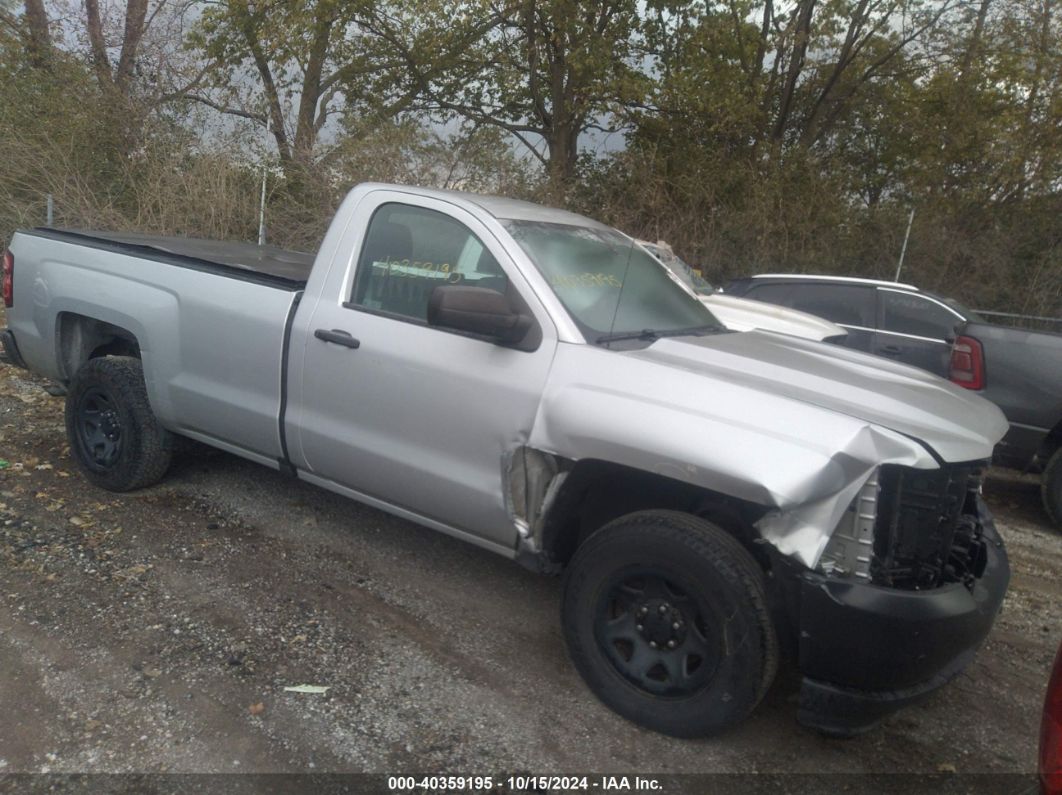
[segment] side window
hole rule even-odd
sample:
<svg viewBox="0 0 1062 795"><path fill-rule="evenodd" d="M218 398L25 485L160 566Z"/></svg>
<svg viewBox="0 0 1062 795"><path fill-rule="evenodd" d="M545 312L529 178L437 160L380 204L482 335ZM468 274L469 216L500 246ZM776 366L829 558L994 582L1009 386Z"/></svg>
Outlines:
<svg viewBox="0 0 1062 795"><path fill-rule="evenodd" d="M376 211L371 219L357 265L350 304L366 309L399 316L424 323L431 292L436 286L446 284L466 284L506 292L508 286L507 277L491 253L467 227L442 213L401 204L384 204Z"/></svg>
<svg viewBox="0 0 1062 795"><path fill-rule="evenodd" d="M883 310L882 330L942 340L952 335L955 325L960 321L956 316L943 307L919 295L888 290L880 290Z"/></svg>
<svg viewBox="0 0 1062 795"><path fill-rule="evenodd" d="M778 304L819 316L835 323L868 328L874 328L874 294L872 288L857 285L808 282L792 282L763 285L752 289L746 297Z"/></svg>

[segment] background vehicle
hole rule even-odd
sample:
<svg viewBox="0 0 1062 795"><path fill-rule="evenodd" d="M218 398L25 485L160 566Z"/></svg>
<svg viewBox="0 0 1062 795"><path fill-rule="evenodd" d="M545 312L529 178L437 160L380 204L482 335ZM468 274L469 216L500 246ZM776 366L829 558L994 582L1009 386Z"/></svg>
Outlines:
<svg viewBox="0 0 1062 795"><path fill-rule="evenodd" d="M769 305L724 294L714 287L665 245L643 241L637 241L680 282L696 293L698 297L727 328L736 331L747 331L758 328L821 341L839 342L846 334L845 329L823 318L790 308Z"/></svg>
<svg viewBox="0 0 1062 795"><path fill-rule="evenodd" d="M1007 426L997 408L965 390L901 364L883 368L871 357L780 334L729 332L629 237L585 217L503 198L371 184L354 188L341 206L316 256L217 242L47 230L18 232L5 259L6 349L11 360L68 385L66 424L72 453L90 482L118 492L152 484L166 473L175 434L186 435L515 559L535 571L565 572L562 629L573 662L591 689L617 713L661 732L685 736L717 732L743 719L760 701L774 677L781 649L790 650L803 676L799 718L822 731L853 732L940 686L963 670L990 629L1010 579L1006 552L979 493L981 466Z"/></svg>
<svg viewBox="0 0 1062 795"><path fill-rule="evenodd" d="M726 293L813 312L844 326L849 332L840 344L924 368L986 397L1002 409L1011 427L995 451L995 461L1000 465L1025 471L1042 471L1042 501L1051 520L1062 527L1062 334L1008 327L990 323L954 300L928 293L908 284L838 277L774 274L736 280L727 285Z"/></svg>

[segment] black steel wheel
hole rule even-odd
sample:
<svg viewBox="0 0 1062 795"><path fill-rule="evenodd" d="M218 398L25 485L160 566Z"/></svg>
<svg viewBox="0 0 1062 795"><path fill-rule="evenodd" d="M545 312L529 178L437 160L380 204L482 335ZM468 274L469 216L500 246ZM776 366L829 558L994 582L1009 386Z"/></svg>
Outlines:
<svg viewBox="0 0 1062 795"><path fill-rule="evenodd" d="M86 465L101 471L113 468L119 459L122 443L121 420L114 397L100 387L92 387L84 391L77 403L75 425L79 449L84 451Z"/></svg>
<svg viewBox="0 0 1062 795"><path fill-rule="evenodd" d="M635 686L653 695L667 697L688 697L706 685L717 669L722 652L717 628L724 619L713 614L709 605L702 605L689 595L689 587L676 584L669 576L642 566L618 572L612 585L604 588L598 601L595 636L615 670Z"/></svg>
<svg viewBox="0 0 1062 795"><path fill-rule="evenodd" d="M579 547L566 572L562 613L564 636L574 664L593 692L611 709L640 725L673 736L699 736L717 733L741 721L754 709L768 689L777 668L778 642L768 609L763 571L736 539L714 524L692 515L671 511L645 511L624 516L597 531Z"/></svg>
<svg viewBox="0 0 1062 795"><path fill-rule="evenodd" d="M149 404L140 360L132 357L107 356L90 360L81 367L71 382L66 401L66 427L72 454L87 478L98 486L114 491L125 491L150 485L162 478L169 466L174 437L160 425Z"/></svg>

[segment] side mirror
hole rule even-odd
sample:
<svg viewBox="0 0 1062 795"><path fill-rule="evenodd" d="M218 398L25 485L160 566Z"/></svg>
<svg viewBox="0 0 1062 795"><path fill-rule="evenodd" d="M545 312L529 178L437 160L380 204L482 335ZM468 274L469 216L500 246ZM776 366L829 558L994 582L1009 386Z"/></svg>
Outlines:
<svg viewBox="0 0 1062 795"><path fill-rule="evenodd" d="M521 341L532 326L532 320L529 316L516 312L504 294L488 288L460 285L439 285L433 289L428 303L427 318L429 325L456 330L492 339L499 342L513 344Z"/></svg>

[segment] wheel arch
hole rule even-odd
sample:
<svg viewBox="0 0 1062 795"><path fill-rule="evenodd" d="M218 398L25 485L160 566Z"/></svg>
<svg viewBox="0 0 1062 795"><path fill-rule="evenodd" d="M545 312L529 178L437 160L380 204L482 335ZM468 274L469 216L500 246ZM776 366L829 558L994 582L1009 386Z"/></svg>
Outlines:
<svg viewBox="0 0 1062 795"><path fill-rule="evenodd" d="M675 510L709 520L737 539L765 571L770 568L770 557L758 542L760 536L752 525L769 509L753 503L667 476L604 460L583 459L578 461L562 463L559 469L559 485L547 492L541 511L541 516L532 528L538 550L539 568L558 570L566 566L580 545L598 529L621 516L645 510Z"/></svg>
<svg viewBox="0 0 1062 795"><path fill-rule="evenodd" d="M72 312L61 312L57 317L57 335L59 368L63 381L68 384L75 374L88 361L101 356L118 355L142 359L140 343L137 335L128 329L109 322Z"/></svg>

